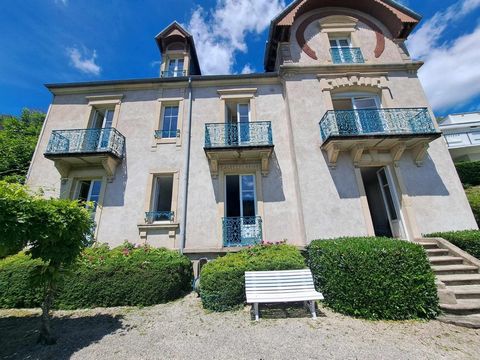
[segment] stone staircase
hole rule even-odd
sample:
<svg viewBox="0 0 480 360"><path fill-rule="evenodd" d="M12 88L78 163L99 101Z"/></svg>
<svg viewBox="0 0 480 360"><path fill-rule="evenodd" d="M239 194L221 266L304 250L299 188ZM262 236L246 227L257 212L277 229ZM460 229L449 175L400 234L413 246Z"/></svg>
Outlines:
<svg viewBox="0 0 480 360"><path fill-rule="evenodd" d="M440 302L440 307L444 313L439 320L458 325L474 328L480 328L480 261L447 241L440 238L417 239L416 242L423 246L426 251L433 270L436 276L436 280Z"/></svg>

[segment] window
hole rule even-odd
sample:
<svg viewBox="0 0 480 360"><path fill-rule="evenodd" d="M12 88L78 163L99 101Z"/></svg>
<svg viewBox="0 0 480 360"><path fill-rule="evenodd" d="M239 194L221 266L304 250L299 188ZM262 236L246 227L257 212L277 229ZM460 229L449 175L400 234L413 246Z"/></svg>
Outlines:
<svg viewBox="0 0 480 360"><path fill-rule="evenodd" d="M374 95L349 95L339 96L332 99L334 109L338 125L340 134L365 133L379 133L384 131L384 126L381 112L378 110L381 108L378 96Z"/></svg>
<svg viewBox="0 0 480 360"><path fill-rule="evenodd" d="M256 215L255 177L256 175L251 174L247 175L226 175L226 198L225 217L255 217Z"/></svg>
<svg viewBox="0 0 480 360"><path fill-rule="evenodd" d="M179 105L170 105L164 107L162 113L162 121L161 130L156 131L156 138L177 138L177 125L178 121Z"/></svg>
<svg viewBox="0 0 480 360"><path fill-rule="evenodd" d="M150 213L147 214L147 222L168 221L173 221L174 214L172 210L172 204L173 182L174 177L172 173L167 175L158 175L154 177L153 196Z"/></svg>
<svg viewBox="0 0 480 360"><path fill-rule="evenodd" d="M79 180L76 188L75 199L79 200L81 203L92 202L94 207L92 209L95 213L99 200L102 183L101 179L95 179L93 180Z"/></svg>
<svg viewBox="0 0 480 360"><path fill-rule="evenodd" d="M332 60L333 64L356 63L363 63L365 62L362 54L360 48L352 47L351 39L348 37L331 37L329 41L330 41Z"/></svg>
<svg viewBox="0 0 480 360"><path fill-rule="evenodd" d="M174 59L169 59L168 64L168 76L172 77L176 77L183 76L184 74L184 59L182 58L178 58Z"/></svg>
<svg viewBox="0 0 480 360"><path fill-rule="evenodd" d="M113 125L113 120L114 110L112 109L95 109L92 121L90 125L90 128L98 129L105 128L111 128Z"/></svg>
<svg viewBox="0 0 480 360"><path fill-rule="evenodd" d="M248 102L226 102L227 121L225 138L226 140L226 145L245 144L249 142L250 138L250 127L249 123L250 119L250 107Z"/></svg>
<svg viewBox="0 0 480 360"><path fill-rule="evenodd" d="M349 38L345 37L346 38L334 38L330 39L330 45L332 48L351 47L351 43Z"/></svg>

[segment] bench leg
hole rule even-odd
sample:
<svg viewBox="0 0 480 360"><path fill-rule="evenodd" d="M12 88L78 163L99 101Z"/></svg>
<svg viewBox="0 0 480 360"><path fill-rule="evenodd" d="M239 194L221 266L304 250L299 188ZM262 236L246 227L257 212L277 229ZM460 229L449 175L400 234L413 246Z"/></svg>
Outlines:
<svg viewBox="0 0 480 360"><path fill-rule="evenodd" d="M309 305L311 314L313 319L316 319L317 318L316 313L315 307L315 303L312 299L312 301L309 301Z"/></svg>
<svg viewBox="0 0 480 360"><path fill-rule="evenodd" d="M255 321L259 321L259 305L258 303L254 303L255 319Z"/></svg>

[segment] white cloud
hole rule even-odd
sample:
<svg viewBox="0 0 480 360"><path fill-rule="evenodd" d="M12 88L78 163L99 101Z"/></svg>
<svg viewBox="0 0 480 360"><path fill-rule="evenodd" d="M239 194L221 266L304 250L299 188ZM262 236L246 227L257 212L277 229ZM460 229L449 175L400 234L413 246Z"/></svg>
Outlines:
<svg viewBox="0 0 480 360"><path fill-rule="evenodd" d="M480 0L462 0L449 7L444 11L438 12L430 19L425 22L415 33L411 35L407 44L412 57L417 58L421 58L429 54L430 51L436 47L443 34L447 28L454 21L459 19L480 6Z"/></svg>
<svg viewBox="0 0 480 360"><path fill-rule="evenodd" d="M443 11L437 13L423 24L410 38L407 44L413 58L422 60L426 64L419 70L419 76L432 106L437 111L445 111L462 105L480 94L480 65L478 47L480 40L480 26L470 32L450 41L444 41L443 38L448 26L457 21L459 22L472 11L480 7L480 0L462 0Z"/></svg>
<svg viewBox="0 0 480 360"><path fill-rule="evenodd" d="M459 37L451 45L433 49L425 60L425 65L419 70L419 77L424 87L432 106L436 110L447 110L451 108L457 107L480 95L480 62L478 46L480 43L480 25L472 33Z"/></svg>
<svg viewBox="0 0 480 360"><path fill-rule="evenodd" d="M61 4L65 6L68 5L68 0L55 0L53 1L57 4Z"/></svg>
<svg viewBox="0 0 480 360"><path fill-rule="evenodd" d="M255 69L251 67L251 65L250 64L246 64L243 68L241 72L241 74L250 74L255 72Z"/></svg>
<svg viewBox="0 0 480 360"><path fill-rule="evenodd" d="M95 63L97 57L96 50L91 51L91 56L92 57L88 58L89 49L83 48L83 55L78 48L75 47L67 49L67 53L70 59L71 65L82 72L88 74L99 75L101 71L101 67Z"/></svg>
<svg viewBox="0 0 480 360"><path fill-rule="evenodd" d="M246 52L248 50L245 38L248 33L261 34L269 25L271 20L284 8L285 4L284 0L217 0L215 9L208 13L200 6L194 11L187 27L194 37L203 74L223 74L232 73L236 51Z"/></svg>

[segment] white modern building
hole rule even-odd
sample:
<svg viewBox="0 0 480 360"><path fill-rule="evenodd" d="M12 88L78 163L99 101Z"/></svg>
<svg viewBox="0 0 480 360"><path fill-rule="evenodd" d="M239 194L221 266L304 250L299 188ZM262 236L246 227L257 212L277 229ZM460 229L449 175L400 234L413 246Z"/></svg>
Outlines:
<svg viewBox="0 0 480 360"><path fill-rule="evenodd" d="M472 229L477 226L446 146L417 76L422 63L411 60L404 42L420 19L419 15L392 0L296 0L272 20L265 52L265 72L245 75L202 75L193 37L175 21L155 37L163 59L159 78L55 84L46 85L54 95L28 176L28 185L35 189L42 188L47 196L89 200L95 202L96 240L118 246L125 240L180 250L194 258L213 256L262 241L282 241L303 247L314 239L347 236L383 235L413 240L433 231Z"/></svg>
<svg viewBox="0 0 480 360"><path fill-rule="evenodd" d="M480 161L480 112L472 112L466 113L448 115L440 124L439 127L443 133L449 150L452 157L455 162L460 161Z"/></svg>

